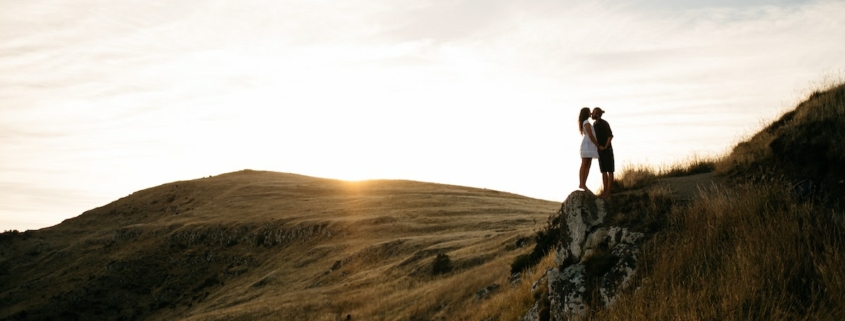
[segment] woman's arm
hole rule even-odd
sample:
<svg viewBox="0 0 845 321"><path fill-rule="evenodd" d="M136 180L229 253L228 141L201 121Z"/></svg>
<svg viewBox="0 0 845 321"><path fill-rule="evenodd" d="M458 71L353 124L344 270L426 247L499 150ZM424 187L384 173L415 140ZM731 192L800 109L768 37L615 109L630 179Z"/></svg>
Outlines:
<svg viewBox="0 0 845 321"><path fill-rule="evenodd" d="M594 145L598 147L599 145L596 138L593 133L591 124L588 123L584 125L586 132L590 139L594 144Z"/></svg>

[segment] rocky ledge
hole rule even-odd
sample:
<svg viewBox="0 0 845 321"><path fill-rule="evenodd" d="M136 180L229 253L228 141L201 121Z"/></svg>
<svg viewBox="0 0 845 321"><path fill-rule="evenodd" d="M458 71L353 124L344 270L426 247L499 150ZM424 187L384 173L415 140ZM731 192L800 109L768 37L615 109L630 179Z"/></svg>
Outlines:
<svg viewBox="0 0 845 321"><path fill-rule="evenodd" d="M555 252L555 267L548 270L542 278L534 283L532 289L536 301L534 305L522 319L526 321L541 320L580 320L586 318L591 311L611 306L625 290L630 287L637 271L641 245L645 237L643 232L633 231L626 227L610 226L605 222L608 214L604 201L589 192L575 191L563 202L558 214L560 242Z"/></svg>

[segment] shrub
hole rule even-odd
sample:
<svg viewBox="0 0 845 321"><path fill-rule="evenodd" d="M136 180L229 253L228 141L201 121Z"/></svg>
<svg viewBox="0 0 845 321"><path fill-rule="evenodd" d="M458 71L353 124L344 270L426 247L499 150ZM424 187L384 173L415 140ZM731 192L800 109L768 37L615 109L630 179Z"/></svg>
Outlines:
<svg viewBox="0 0 845 321"><path fill-rule="evenodd" d="M535 237L536 245L530 254L522 255L518 256L511 265L511 274L520 272L528 268L536 266L553 248L557 246L560 241L561 230L560 221L562 214L562 209L550 216L544 229L538 231Z"/></svg>
<svg viewBox="0 0 845 321"><path fill-rule="evenodd" d="M1 233L0 234L0 243L6 242L12 240L19 235L21 233L17 230L6 230L5 232Z"/></svg>
<svg viewBox="0 0 845 321"><path fill-rule="evenodd" d="M432 275L438 275L447 273L452 270L452 264L451 259L448 255L444 253L439 253L435 258L432 264Z"/></svg>
<svg viewBox="0 0 845 321"><path fill-rule="evenodd" d="M511 269L510 271L511 275L522 271L536 264L536 262L532 262L530 254L523 254L518 256L517 256L511 264Z"/></svg>

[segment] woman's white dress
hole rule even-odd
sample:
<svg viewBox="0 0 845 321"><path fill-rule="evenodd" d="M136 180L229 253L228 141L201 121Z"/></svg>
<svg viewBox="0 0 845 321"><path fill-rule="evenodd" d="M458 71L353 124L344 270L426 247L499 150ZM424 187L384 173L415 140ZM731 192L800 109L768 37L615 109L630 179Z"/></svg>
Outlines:
<svg viewBox="0 0 845 321"><path fill-rule="evenodd" d="M585 120L582 124L583 132L583 137L581 145L580 153L582 158L597 158L599 157L598 153L598 149L596 145L590 139L587 133L586 124L590 124L589 120ZM593 134L595 138L595 132L593 127L591 124L590 129Z"/></svg>

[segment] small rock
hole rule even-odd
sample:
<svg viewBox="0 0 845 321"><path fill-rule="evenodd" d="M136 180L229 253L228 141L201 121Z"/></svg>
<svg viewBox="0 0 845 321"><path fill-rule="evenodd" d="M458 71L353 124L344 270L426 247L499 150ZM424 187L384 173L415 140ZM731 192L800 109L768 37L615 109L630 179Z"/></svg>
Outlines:
<svg viewBox="0 0 845 321"><path fill-rule="evenodd" d="M527 244L530 240L528 237L521 237L515 241L515 247L517 248L521 248Z"/></svg>
<svg viewBox="0 0 845 321"><path fill-rule="evenodd" d="M509 284L510 282L513 286L514 285L518 284L521 280L521 274L522 273L518 272L513 274L509 277Z"/></svg>
<svg viewBox="0 0 845 321"><path fill-rule="evenodd" d="M476 300L480 300L486 297L491 293L499 288L499 285L494 283L494 284L489 285L483 289L479 290L476 294Z"/></svg>
<svg viewBox="0 0 845 321"><path fill-rule="evenodd" d="M536 301L534 305L521 319L521 321L540 321L540 312L539 314L540 306L540 302Z"/></svg>

